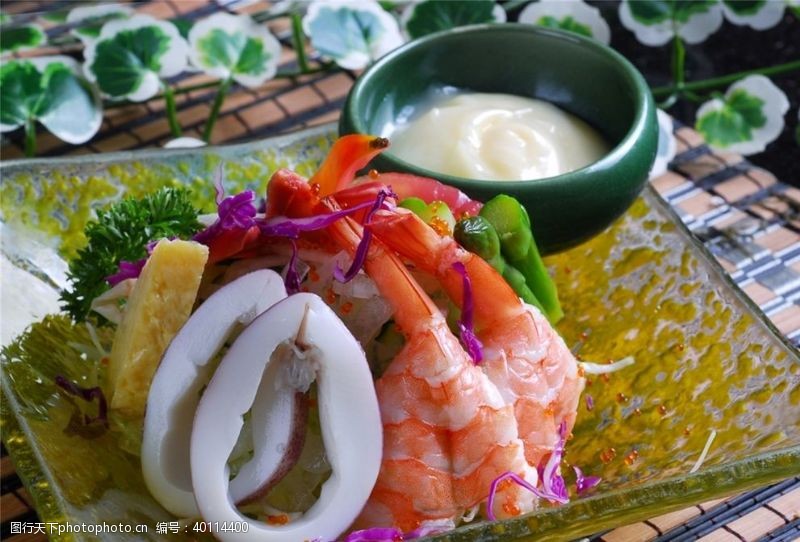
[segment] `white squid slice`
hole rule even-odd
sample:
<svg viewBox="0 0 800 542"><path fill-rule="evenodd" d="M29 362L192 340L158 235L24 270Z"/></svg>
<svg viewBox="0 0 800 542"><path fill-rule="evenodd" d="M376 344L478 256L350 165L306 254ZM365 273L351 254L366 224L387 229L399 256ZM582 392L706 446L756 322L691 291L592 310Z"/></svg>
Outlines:
<svg viewBox="0 0 800 542"><path fill-rule="evenodd" d="M285 287L280 275L270 270L260 270L246 275L224 286L202 304L189 319L170 343L155 374L149 391L144 424L142 451L142 468L145 481L152 495L167 510L179 517L195 517L199 515L192 487L189 465L191 426L202 390L210 378L210 363L238 324L247 325L263 312L286 296ZM252 477L239 486L239 499L258 492L268 480ZM288 410L284 415L293 414Z"/></svg>
<svg viewBox="0 0 800 542"><path fill-rule="evenodd" d="M332 310L317 295L300 293L289 297L273 306L250 324L232 345L214 375L198 405L191 436L191 473L197 504L205 522L248 522L247 532L215 532L221 540L234 542L247 541L275 542L291 540L335 539L352 523L367 501L377 479L382 453L382 429L376 393L363 350ZM243 424L243 416L256 401L262 383L273 371L277 372L274 383L302 391L309 383L309 377L316 376L322 436L332 473L321 489L320 499L301 517L285 525L270 525L253 520L239 513L230 492L228 460ZM300 355L289 362L272 354L279 347L288 343Z"/></svg>

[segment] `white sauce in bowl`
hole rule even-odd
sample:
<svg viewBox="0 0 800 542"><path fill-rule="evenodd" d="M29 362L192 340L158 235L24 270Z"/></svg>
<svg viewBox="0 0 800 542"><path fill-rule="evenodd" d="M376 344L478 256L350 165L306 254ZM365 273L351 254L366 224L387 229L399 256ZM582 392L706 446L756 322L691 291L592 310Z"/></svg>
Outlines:
<svg viewBox="0 0 800 542"><path fill-rule="evenodd" d="M598 160L609 151L609 146L597 132L585 122L546 101L505 94L475 93L440 96L431 107L412 120L399 124L390 136L392 154L406 161L435 172L468 178L488 180L531 180L555 176L584 167Z"/></svg>

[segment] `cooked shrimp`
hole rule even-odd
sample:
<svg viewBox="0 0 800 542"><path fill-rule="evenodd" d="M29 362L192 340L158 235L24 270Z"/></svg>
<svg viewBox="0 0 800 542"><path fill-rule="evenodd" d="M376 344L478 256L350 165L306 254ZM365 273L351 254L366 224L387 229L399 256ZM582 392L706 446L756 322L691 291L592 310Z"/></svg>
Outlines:
<svg viewBox="0 0 800 542"><path fill-rule="evenodd" d="M539 465L544 457L552 452L559 438L558 427L564 421L570 430L574 424L579 399L585 382L578 372L577 362L561 338L537 309L523 303L497 272L481 258L462 249L452 237L442 237L415 215L403 209L377 212L368 226L378 238L422 270L435 275L454 302L460 306L463 292L462 277L451 267L456 261L464 264L473 285L474 313L478 337L483 344L484 361L481 366L508 404L513 405L527 460L533 466Z"/></svg>
<svg viewBox="0 0 800 542"><path fill-rule="evenodd" d="M492 481L507 470L517 473L533 484L537 483L537 473L525 460L523 443L519 438L513 407L505 402L495 386L471 360L449 329L442 314L411 276L401 261L380 242L373 242L366 254L365 270L393 308L395 321L405 335L406 344L376 383L384 432L383 459L376 486L355 527L394 526L406 531L414 529L423 523L438 520L457 521L465 511L485 501ZM270 210L286 214L319 212L325 208L307 185L299 185L295 176L280 172L270 181L270 193L282 194L287 207L279 210L274 199ZM517 486L505 486L498 496L494 512L499 517L508 517L529 511L536 505L534 496ZM338 246L354 254L362 236L361 226L346 217L330 226L327 232ZM296 191L288 198L287 185Z"/></svg>

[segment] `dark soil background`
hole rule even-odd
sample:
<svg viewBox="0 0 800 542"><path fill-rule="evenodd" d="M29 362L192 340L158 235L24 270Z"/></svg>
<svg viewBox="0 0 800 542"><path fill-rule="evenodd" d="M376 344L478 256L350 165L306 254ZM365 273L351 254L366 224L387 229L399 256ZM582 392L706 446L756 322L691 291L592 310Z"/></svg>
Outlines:
<svg viewBox="0 0 800 542"><path fill-rule="evenodd" d="M746 26L737 26L725 21L720 29L699 45L686 45L686 82L721 76L740 71L767 67L800 59L800 20L787 9L781 22L770 30L758 31ZM769 145L764 152L747 157L751 162L772 172L782 181L800 187L800 146L794 137L798 124L798 108L800 104L800 70L770 78L786 93L790 103L790 109L784 118L786 125L780 137ZM598 7L611 28L611 46L631 61L643 74L651 87L670 85L671 42L659 47L645 46L637 41L635 35L620 23L618 13L619 1L590 1L593 6ZM693 126L698 105L682 98L666 111L683 123ZM519 11L511 11L509 20L514 20ZM727 87L713 89L724 93Z"/></svg>

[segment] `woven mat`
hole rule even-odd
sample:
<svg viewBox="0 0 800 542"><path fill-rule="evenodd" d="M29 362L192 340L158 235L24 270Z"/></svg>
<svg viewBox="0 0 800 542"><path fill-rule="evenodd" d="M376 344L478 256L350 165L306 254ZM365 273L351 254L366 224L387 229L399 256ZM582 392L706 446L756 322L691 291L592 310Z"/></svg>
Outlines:
<svg viewBox="0 0 800 542"><path fill-rule="evenodd" d="M670 203L693 232L702 240L738 284L796 345L800 339L800 191L775 179L769 172L755 167L737 155L711 151L695 131L676 123L675 132L679 150L669 172L653 181L654 188ZM609 542L680 541L779 541L800 540L800 477L731 498L709 502L614 530L593 538ZM233 85L212 136L212 143L233 143L266 137L336 120L346 95L357 74L347 72L314 74L292 79L273 80L254 90ZM85 146L70 147L43 130L37 138L40 156L62 156L161 146L171 139L161 100L107 110L100 133ZM16 542L46 541L45 535L34 533L38 517L4 447L0 464L2 487L0 539ZM178 0L142 3L136 10L164 19L180 16L195 20L222 9L242 14L265 10L267 2ZM197 137L208 115L215 88L190 91L177 97L180 121L186 135ZM295 56L289 44L289 27L284 23L269 24L284 45L281 69L296 69ZM60 6L66 2L3 2L6 13L32 13ZM22 134L14 133L0 151L3 160L22 157ZM204 75L188 74L171 82L186 89L212 81ZM65 33L64 27L53 26L46 30L51 37ZM784 179L798 185L800 179Z"/></svg>

